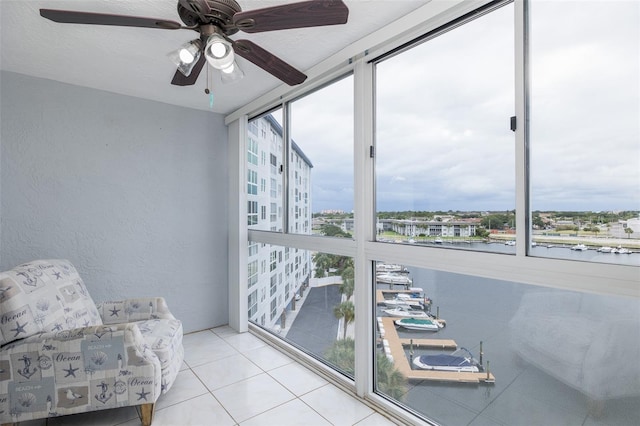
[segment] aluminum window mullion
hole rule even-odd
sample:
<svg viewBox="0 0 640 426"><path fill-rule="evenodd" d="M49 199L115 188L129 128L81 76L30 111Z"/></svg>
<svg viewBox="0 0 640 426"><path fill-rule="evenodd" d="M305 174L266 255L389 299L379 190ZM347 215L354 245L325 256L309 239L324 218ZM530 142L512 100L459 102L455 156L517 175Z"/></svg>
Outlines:
<svg viewBox="0 0 640 426"><path fill-rule="evenodd" d="M516 121L515 138L516 148L515 153L516 177L515 181L516 199L516 256L528 256L531 241L531 220L529 184L529 136L528 95L528 57L527 40L528 34L526 10L528 6L528 0L514 0L514 51L515 65L514 69L515 75L515 113Z"/></svg>
<svg viewBox="0 0 640 426"><path fill-rule="evenodd" d="M355 321L355 382L357 395L363 397L374 392L374 369L375 365L373 341L373 317L372 306L375 307L372 284L373 279L371 262L366 259L365 252L366 242L375 239L374 175L373 170L374 158L369 154L373 143L374 98L373 91L373 65L362 58L356 64L354 74L354 190L355 197L354 204L356 255L354 260L355 272L355 289L354 296L356 316Z"/></svg>

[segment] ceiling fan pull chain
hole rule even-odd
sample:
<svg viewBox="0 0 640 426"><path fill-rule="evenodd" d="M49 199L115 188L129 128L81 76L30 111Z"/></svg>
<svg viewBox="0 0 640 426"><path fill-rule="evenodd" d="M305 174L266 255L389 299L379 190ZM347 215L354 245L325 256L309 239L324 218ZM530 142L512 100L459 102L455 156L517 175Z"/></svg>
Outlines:
<svg viewBox="0 0 640 426"><path fill-rule="evenodd" d="M210 92L209 97L209 106L212 110L213 109L214 99L214 97L213 92Z"/></svg>

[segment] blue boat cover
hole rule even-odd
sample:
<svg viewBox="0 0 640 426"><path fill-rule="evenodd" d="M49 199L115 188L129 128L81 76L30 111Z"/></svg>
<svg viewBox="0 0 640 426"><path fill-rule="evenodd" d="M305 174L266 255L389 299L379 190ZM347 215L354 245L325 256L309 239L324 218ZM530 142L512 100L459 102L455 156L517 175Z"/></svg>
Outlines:
<svg viewBox="0 0 640 426"><path fill-rule="evenodd" d="M427 365L432 366L473 366L474 364L470 362L470 361L463 357L456 356L444 354L439 354L437 355L423 355L419 357L420 362Z"/></svg>

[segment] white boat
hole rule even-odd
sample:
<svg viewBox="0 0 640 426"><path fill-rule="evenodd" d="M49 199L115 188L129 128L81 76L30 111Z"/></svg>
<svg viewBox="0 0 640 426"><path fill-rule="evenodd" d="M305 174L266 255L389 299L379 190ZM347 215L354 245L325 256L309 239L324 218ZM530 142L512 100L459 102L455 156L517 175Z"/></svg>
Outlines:
<svg viewBox="0 0 640 426"><path fill-rule="evenodd" d="M396 285L402 285L407 286L412 284L412 279L404 274L384 273L383 274L377 275L376 279L378 283L382 283Z"/></svg>
<svg viewBox="0 0 640 426"><path fill-rule="evenodd" d="M397 264L390 264L380 263L376 265L376 274L397 273L408 273L408 271L404 266Z"/></svg>
<svg viewBox="0 0 640 426"><path fill-rule="evenodd" d="M422 355L415 358L414 357L413 364L416 368L424 370L450 371L455 372L477 372L481 371L481 367L478 362L468 350L464 348L461 348L450 354Z"/></svg>
<svg viewBox="0 0 640 426"><path fill-rule="evenodd" d="M383 312L391 316L398 317L402 317L409 318L407 317L418 318L423 318L428 319L433 317L424 311L420 310L414 310L407 306L398 305L397 307L387 309L383 309Z"/></svg>
<svg viewBox="0 0 640 426"><path fill-rule="evenodd" d="M384 301L385 306L392 308L398 306L404 306L409 308L418 309L424 309L424 304L420 301L416 301L401 297L397 297L392 299L388 299Z"/></svg>
<svg viewBox="0 0 640 426"><path fill-rule="evenodd" d="M392 298L384 300L384 304L388 306L401 304L418 305L423 307L431 303L429 299L425 297L424 291L420 288L409 288L407 292L399 292L394 294L396 295Z"/></svg>
<svg viewBox="0 0 640 426"><path fill-rule="evenodd" d="M611 253L618 254L630 254L632 253L629 249L618 246L617 248L613 249L612 249Z"/></svg>
<svg viewBox="0 0 640 426"><path fill-rule="evenodd" d="M604 246L597 249L598 252L607 253L611 253L614 249L612 247L606 246Z"/></svg>
<svg viewBox="0 0 640 426"><path fill-rule="evenodd" d="M405 318L403 319L395 320L395 324L399 326L409 330L424 331L437 331L444 327L444 326L441 322L431 319Z"/></svg>
<svg viewBox="0 0 640 426"><path fill-rule="evenodd" d="M510 246L515 246L516 244L517 243L513 240L510 240L505 242L505 245Z"/></svg>
<svg viewBox="0 0 640 426"><path fill-rule="evenodd" d="M571 247L571 250L578 251L584 251L588 249L586 245L582 244L578 244Z"/></svg>

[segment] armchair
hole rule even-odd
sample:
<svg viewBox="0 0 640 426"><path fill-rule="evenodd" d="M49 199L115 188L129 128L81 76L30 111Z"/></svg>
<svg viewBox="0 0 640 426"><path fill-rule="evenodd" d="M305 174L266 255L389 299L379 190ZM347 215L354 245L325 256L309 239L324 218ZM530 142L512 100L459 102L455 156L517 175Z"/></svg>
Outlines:
<svg viewBox="0 0 640 426"><path fill-rule="evenodd" d="M181 367L184 354L182 344L182 325L170 312L163 298L132 299L94 304L75 268L66 260L43 260L21 265L0 275L0 423L7 424L29 420L125 406L137 406L142 424L146 426L152 423L154 404L159 396L170 389Z"/></svg>

